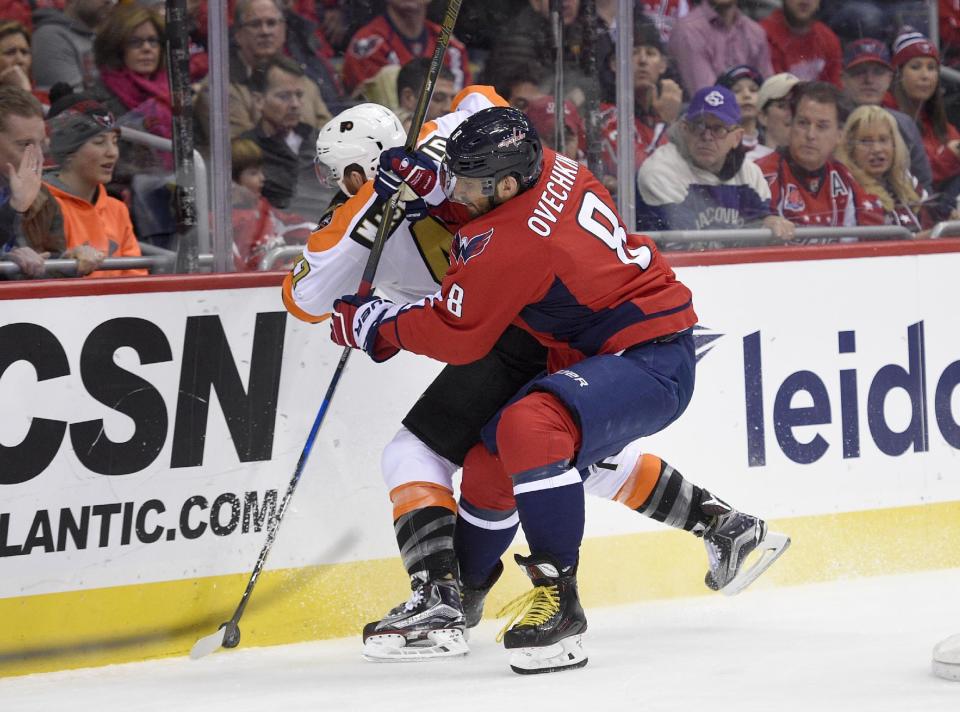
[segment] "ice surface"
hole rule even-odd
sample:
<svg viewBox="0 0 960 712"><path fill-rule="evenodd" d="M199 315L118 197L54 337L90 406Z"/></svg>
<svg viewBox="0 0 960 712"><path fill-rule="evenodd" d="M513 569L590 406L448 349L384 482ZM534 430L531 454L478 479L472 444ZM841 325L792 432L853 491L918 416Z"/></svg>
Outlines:
<svg viewBox="0 0 960 712"><path fill-rule="evenodd" d="M718 595L587 611L590 629L583 642L591 660L585 669L523 678L510 672L504 650L493 641L498 623L486 620L471 636L472 653L463 659L405 664L378 664L362 661L357 638L278 647L222 651L197 662L181 658L0 680L0 711L9 712L72 710L79 712L197 711L210 712L388 711L419 710L496 711L650 712L696 710L787 712L959 712L960 683L940 680L930 672L932 646L960 630L960 569L746 592L732 599Z"/></svg>

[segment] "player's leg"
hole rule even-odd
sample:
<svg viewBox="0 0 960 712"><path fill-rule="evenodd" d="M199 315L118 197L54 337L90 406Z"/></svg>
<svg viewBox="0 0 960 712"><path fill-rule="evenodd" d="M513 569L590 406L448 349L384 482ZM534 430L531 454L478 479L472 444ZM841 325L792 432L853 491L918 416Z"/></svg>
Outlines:
<svg viewBox="0 0 960 712"><path fill-rule="evenodd" d="M580 431L571 411L551 393L532 392L505 408L500 417L496 432L497 446L504 473L509 479L520 520L531 552L528 557L517 556L516 560L532 580L533 589L504 608L499 614L513 616L501 635L506 648L512 650L511 667L517 673L537 673L582 667L588 661L579 641L588 626L578 597L576 575L584 524L584 493L580 474L571 464L580 445ZM469 482L474 472L464 469L464 481Z"/></svg>
<svg viewBox="0 0 960 712"><path fill-rule="evenodd" d="M468 453L465 461L454 541L459 565L462 598L467 628L476 626L481 620L486 596L503 573L501 558L512 542L520 524L511 483L498 457L489 452L482 444L477 444Z"/></svg>
<svg viewBox="0 0 960 712"><path fill-rule="evenodd" d="M367 624L363 629L364 656L373 660L404 660L461 655L469 652L463 636L464 619L456 577L456 560L453 551L453 534L456 517L456 504L453 497L452 476L457 466L427 448L404 427L383 451L382 468L393 506L394 527L404 566L410 575L412 592L409 599L389 611L382 619ZM410 480L410 473L414 473L418 480Z"/></svg>
<svg viewBox="0 0 960 712"><path fill-rule="evenodd" d="M506 329L487 356L473 363L461 366L447 366L430 385L404 419L404 425L424 447L457 466L465 465L472 448L479 442L481 429L517 392L546 368L546 349L527 332L512 326ZM461 565L461 592L466 604L479 595L481 613L483 597L499 575L493 576L493 570L512 539L518 525L518 520L511 502L506 513L479 511L462 492L455 530L458 551L466 546L477 553L500 550L480 579L475 576L481 565L468 568L465 575ZM419 464L410 457L397 461L395 469L414 477ZM468 626L475 625L479 618L471 619L467 604ZM474 531L472 523L481 520L484 525ZM408 547L408 543L398 540L401 549Z"/></svg>
<svg viewBox="0 0 960 712"><path fill-rule="evenodd" d="M577 596L576 570L583 531L583 489L580 473L570 466L590 464L619 451L626 443L660 430L679 415L687 405L693 388L693 342L687 335L673 343L637 348L639 353L593 357L536 381L521 398L505 408L495 423L497 452L511 480L519 517L532 552L530 557L516 557L533 581L535 589L524 599L518 599L516 613L521 620L503 634L505 646L516 650L510 665L516 672L543 672L584 665L587 657L580 646L580 636L586 629L586 620Z"/></svg>
<svg viewBox="0 0 960 712"><path fill-rule="evenodd" d="M466 651L466 645L450 645L449 635L433 646L430 637L438 630L462 629L464 620L460 608L453 532L458 510L453 500L452 474L463 462L470 447L478 441L480 428L519 388L545 367L545 349L526 333L511 326L486 357L466 366L447 366L432 383L404 419L404 427L384 450L382 468L393 506L394 527L403 562L411 577L412 599L390 611L382 620L368 624L363 632L367 657L378 657L379 643L386 642L390 659L401 653L429 658L452 648L455 654ZM471 591L468 586L465 595L469 599Z"/></svg>
<svg viewBox="0 0 960 712"><path fill-rule="evenodd" d="M708 556L708 570L704 581L709 588L731 595L738 593L763 573L789 546L790 538L768 529L765 520L737 510L705 489L684 478L679 471L655 455L643 452L640 441L634 441L618 453L591 466L585 472L585 490L590 494L617 501L642 515L703 538ZM748 566L744 566L753 553L757 553Z"/></svg>

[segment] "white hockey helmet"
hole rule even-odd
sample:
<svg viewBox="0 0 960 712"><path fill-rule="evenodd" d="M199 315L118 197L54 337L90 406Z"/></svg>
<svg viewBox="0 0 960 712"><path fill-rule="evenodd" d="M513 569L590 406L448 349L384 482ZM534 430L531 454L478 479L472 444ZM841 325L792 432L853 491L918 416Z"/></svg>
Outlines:
<svg viewBox="0 0 960 712"><path fill-rule="evenodd" d="M381 152L389 148L404 145L406 134L400 121L392 111L382 105L371 103L364 103L345 110L331 120L321 129L317 138L315 164L317 176L321 183L332 188L338 185L343 192L348 193L343 181L344 171L350 164L356 164L363 168L369 180L376 172Z"/></svg>

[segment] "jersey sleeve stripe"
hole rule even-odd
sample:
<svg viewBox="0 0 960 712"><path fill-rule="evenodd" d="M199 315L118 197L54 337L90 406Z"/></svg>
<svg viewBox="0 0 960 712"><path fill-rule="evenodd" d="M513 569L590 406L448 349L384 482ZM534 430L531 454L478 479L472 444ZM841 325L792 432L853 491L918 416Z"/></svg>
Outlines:
<svg viewBox="0 0 960 712"><path fill-rule="evenodd" d="M334 247L353 230L357 221L362 218L373 198L374 194L372 181L367 181L356 194L336 209L330 222L325 226L311 234L307 244L307 249L311 252L323 252Z"/></svg>
<svg viewBox="0 0 960 712"><path fill-rule="evenodd" d="M329 318L330 314L316 315L311 314L302 309L296 302L292 293L292 274L288 273L284 279L282 287L282 300L284 305L289 312L299 320L309 323L319 323Z"/></svg>

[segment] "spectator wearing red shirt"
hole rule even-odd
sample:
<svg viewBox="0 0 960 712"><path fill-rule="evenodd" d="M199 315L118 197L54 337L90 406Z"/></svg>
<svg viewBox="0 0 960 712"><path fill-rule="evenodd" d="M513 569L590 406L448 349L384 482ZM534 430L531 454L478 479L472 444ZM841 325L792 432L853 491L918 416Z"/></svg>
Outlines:
<svg viewBox="0 0 960 712"><path fill-rule="evenodd" d="M960 133L947 119L942 88L939 81L940 57L937 48L921 33L907 28L893 43L895 75L892 88L892 98L889 94L884 103L898 109L914 119L920 127L922 140L930 161L934 192L939 194L939 213L948 213L954 206L960 190Z"/></svg>
<svg viewBox="0 0 960 712"><path fill-rule="evenodd" d="M667 129L679 117L682 105L682 90L676 82L664 76L667 70L667 59L656 25L637 17L633 37L634 128L633 134L635 170L659 147L668 141ZM604 171L603 182L611 190L615 189L617 170L618 123L614 79L616 67L615 47L611 47L604 69L608 73L600 75L605 94L601 109L602 156Z"/></svg>
<svg viewBox="0 0 960 712"><path fill-rule="evenodd" d="M677 21L688 14L690 10L690 3L686 0L642 0L639 4L644 14L653 21L659 31L664 43L668 43L674 27Z"/></svg>
<svg viewBox="0 0 960 712"><path fill-rule="evenodd" d="M939 23L940 45L944 64L950 66L957 66L960 62L960 0L939 0Z"/></svg>
<svg viewBox="0 0 960 712"><path fill-rule="evenodd" d="M441 26L426 19L428 0L386 0L386 11L354 33L346 52L342 70L345 89L352 93L365 81L375 76L386 65L403 65L417 57L432 57ZM444 60L446 67L454 74L456 91L472 83L466 48L458 39L451 38Z"/></svg>
<svg viewBox="0 0 960 712"><path fill-rule="evenodd" d="M820 4L819 0L783 0L782 9L777 9L761 22L769 43L771 60L775 73L788 72L796 76L802 81L826 81L839 86L842 63L841 45L837 36L827 25L815 19Z"/></svg>
<svg viewBox="0 0 960 712"><path fill-rule="evenodd" d="M824 81L798 84L791 93L792 115L788 146L756 162L771 188L771 211L802 227L842 227L884 224L884 215L878 200L863 189L844 165L834 159L833 154L839 144L844 116L841 108L843 101L840 90ZM798 237L791 241L796 244L821 244L837 242L838 238Z"/></svg>

